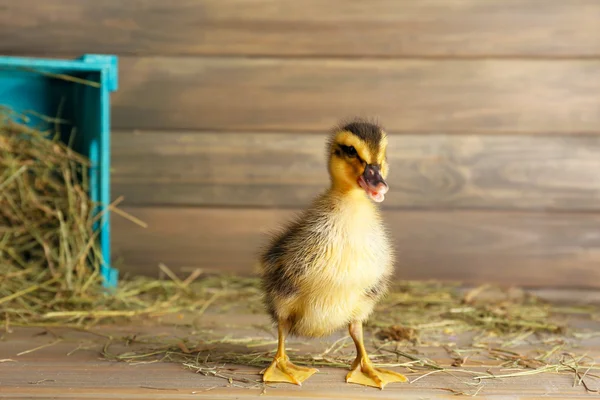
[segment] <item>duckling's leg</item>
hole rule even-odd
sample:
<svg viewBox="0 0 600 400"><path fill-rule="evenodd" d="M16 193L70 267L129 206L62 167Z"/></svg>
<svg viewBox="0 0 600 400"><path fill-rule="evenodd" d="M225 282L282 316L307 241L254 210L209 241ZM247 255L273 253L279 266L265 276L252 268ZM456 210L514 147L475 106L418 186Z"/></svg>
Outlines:
<svg viewBox="0 0 600 400"><path fill-rule="evenodd" d="M273 361L269 367L261 372L263 375L263 382L285 382L300 385L313 374L318 371L317 369L297 366L290 362L285 350L285 334L289 329L290 323L287 321L280 320L278 324L278 348Z"/></svg>
<svg viewBox="0 0 600 400"><path fill-rule="evenodd" d="M349 332L356 346L357 352L357 356L351 367L351 371L346 375L346 382L376 387L383 389L386 384L394 382L407 382L407 378L403 375L399 373L374 367L371 362L367 354L363 341L363 331L361 322L354 322L349 325Z"/></svg>

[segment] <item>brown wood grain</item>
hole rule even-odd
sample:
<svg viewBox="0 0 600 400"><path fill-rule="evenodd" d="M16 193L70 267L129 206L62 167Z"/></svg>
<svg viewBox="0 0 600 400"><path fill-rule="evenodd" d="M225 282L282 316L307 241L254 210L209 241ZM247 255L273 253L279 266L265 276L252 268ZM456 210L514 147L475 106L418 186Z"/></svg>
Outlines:
<svg viewBox="0 0 600 400"><path fill-rule="evenodd" d="M361 60L245 58L219 58L123 57L120 62L120 88L112 97L114 127L128 129L176 129L325 132L341 119L358 115L377 118L391 132L423 132L440 131L446 133L476 132L559 133L598 132L600 124L600 61L596 60L383 60L365 59Z"/></svg>
<svg viewBox="0 0 600 400"><path fill-rule="evenodd" d="M465 208L555 210L600 210L600 136L555 136L419 135L391 135L388 150L390 190L382 206L388 208ZM124 196L128 205L174 205L260 207L303 207L329 184L325 154L326 135L270 133L180 132L142 132L118 131L113 134L112 163L113 196Z"/></svg>
<svg viewBox="0 0 600 400"><path fill-rule="evenodd" d="M265 0L179 0L171 5L159 0L55 0L48 2L33 0L0 0L0 53L102 53L164 55L290 55L383 56L598 56L600 52L600 4L594 0L403 0L377 0L369 2L334 0L330 1L309 0L304 2Z"/></svg>
<svg viewBox="0 0 600 400"><path fill-rule="evenodd" d="M457 280L469 283L491 282L536 287L599 287L600 277L600 216L596 214L559 213L485 212L468 211L460 212L407 212L386 210L384 216L398 253L397 276L406 279L432 279ZM187 273L196 268L214 271L250 274L254 272L257 254L266 242L269 233L293 216L294 211L247 209L172 208L131 208L126 210L147 223L148 228L142 228L118 216L113 216L113 238L114 256L124 264L115 264L125 273L157 275L159 263L164 263L175 271Z"/></svg>
<svg viewBox="0 0 600 400"><path fill-rule="evenodd" d="M151 362L111 362L101 359L99 353L119 354L160 349L170 340L179 339L196 340L204 335L254 340L260 344L249 346L230 344L211 345L209 354L273 352L275 331L265 313L242 314L225 311L215 313L209 308L200 318L196 312L162 317L162 325L156 318L148 317L120 325L96 326L89 330L75 330L60 328L12 327L10 332L4 332L0 346L2 382L0 396L4 399L77 399L180 400L194 398L217 400L254 399L261 396L262 386L254 383L259 380L262 367L219 363L220 375L197 373L168 358ZM387 385L384 391L344 383L347 369L324 366L301 386L285 384L268 384L265 397L270 399L329 400L352 399L401 399L410 400L435 399L452 400L457 396L444 389L462 390L470 395L478 389L477 399L515 398L517 392L519 400L550 400L589 399L597 397L584 391L582 385L573 385L573 374L542 373L531 376L485 380L482 391L471 378L451 366L454 361L443 346L406 346L402 343L402 350L418 351L418 355L446 368L456 370L446 374L433 374L426 370L411 370L400 367L390 367L406 375L411 383ZM315 340L291 337L286 340L292 361L297 353L321 354L332 346L340 344L345 332L337 332L330 336ZM586 354L585 361L591 363L600 359L600 340L592 336L567 347L573 347L576 354ZM472 371L504 371L496 366L502 362L471 354L462 369ZM597 332L599 323L587 319L568 322L570 326ZM535 354L550 347L534 343L514 348L521 354ZM371 333L367 330L364 335L367 352L374 354L379 341L371 341ZM580 294L571 295L569 305L579 305ZM591 371L585 378L590 386L596 382ZM223 375L239 379L232 386ZM20 356L16 354L36 348L40 349ZM351 355L353 350L350 346L341 352ZM214 366L209 357L202 365ZM463 343L468 335L458 333Z"/></svg>

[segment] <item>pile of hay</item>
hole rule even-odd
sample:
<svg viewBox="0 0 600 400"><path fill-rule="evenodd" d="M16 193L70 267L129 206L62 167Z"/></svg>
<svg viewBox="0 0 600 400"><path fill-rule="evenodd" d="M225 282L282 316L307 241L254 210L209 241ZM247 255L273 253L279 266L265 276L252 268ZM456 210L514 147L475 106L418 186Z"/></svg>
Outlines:
<svg viewBox="0 0 600 400"><path fill-rule="evenodd" d="M212 296L209 283L206 288L191 292L187 286L190 282L156 280L141 278L121 282L117 290L107 293L102 286L100 267L102 259L93 225L102 214L93 212L96 205L89 199L88 173L89 161L60 140L59 127L64 121L42 117L50 128L39 131L27 125L27 116L15 114L7 108L0 108L0 321L6 324L22 325L51 324L60 325L91 324L120 317L127 318L140 315L173 312L184 309L199 309ZM118 211L112 204L110 210Z"/></svg>
<svg viewBox="0 0 600 400"><path fill-rule="evenodd" d="M88 196L87 170L90 162L59 140L58 129L42 131L26 126L27 116L13 114L7 109L0 109L0 305L7 316L13 314L24 320L48 311L85 305L90 295L96 294L100 285L99 267L101 259L92 228L94 220L92 211L94 206Z"/></svg>

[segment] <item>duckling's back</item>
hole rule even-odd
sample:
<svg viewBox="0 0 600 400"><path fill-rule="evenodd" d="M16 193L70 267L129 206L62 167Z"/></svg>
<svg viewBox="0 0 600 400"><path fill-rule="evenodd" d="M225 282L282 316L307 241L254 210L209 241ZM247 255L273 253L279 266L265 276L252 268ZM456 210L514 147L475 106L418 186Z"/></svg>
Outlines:
<svg viewBox="0 0 600 400"><path fill-rule="evenodd" d="M363 196L349 197L339 197L329 191L315 200L310 208L289 224L287 228L275 237L261 258L263 285L267 309L274 320L290 320L292 334L311 337L327 335L345 326L352 320L365 320L371 312L375 303L387 289L387 282L392 270L393 257L392 250L378 211L374 205Z"/></svg>

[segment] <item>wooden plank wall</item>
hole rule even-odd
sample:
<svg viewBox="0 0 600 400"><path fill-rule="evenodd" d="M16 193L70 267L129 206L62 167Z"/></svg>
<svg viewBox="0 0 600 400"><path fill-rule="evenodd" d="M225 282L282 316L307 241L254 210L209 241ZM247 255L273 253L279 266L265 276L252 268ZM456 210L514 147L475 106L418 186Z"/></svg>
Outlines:
<svg viewBox="0 0 600 400"><path fill-rule="evenodd" d="M391 189L383 208L399 254L397 274L401 278L442 279L536 286L600 287L600 2L596 0L336 0L324 1L252 0L179 0L170 4L161 0L19 0L0 0L0 53L12 55L74 56L83 53L111 53L120 55L120 89L113 97L113 195L125 195L125 210L149 223L145 230L119 217L114 218L114 251L125 272L155 274L160 261L183 274L194 268L250 273L267 232L301 208L328 183L322 150L325 132L340 119L356 115L376 117L390 132Z"/></svg>

